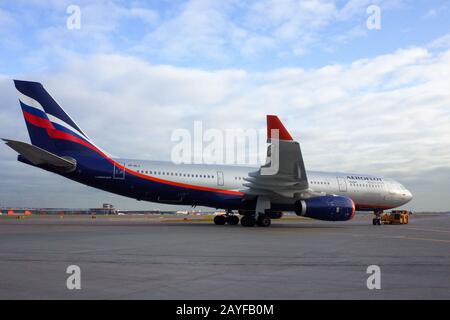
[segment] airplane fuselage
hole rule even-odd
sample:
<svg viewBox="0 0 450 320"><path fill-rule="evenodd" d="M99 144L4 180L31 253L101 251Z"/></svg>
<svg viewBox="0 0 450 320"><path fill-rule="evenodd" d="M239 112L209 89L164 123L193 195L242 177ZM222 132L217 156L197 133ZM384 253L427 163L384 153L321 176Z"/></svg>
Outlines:
<svg viewBox="0 0 450 320"><path fill-rule="evenodd" d="M113 193L139 200L168 204L211 207L231 210L248 209L254 208L254 203L246 201L243 193L245 180L249 173L258 170L258 167L220 165L176 164L170 162L115 158L105 162L105 158L97 157L91 158L87 157L84 161L78 162L76 171L69 173L54 172L78 182ZM307 175L310 187L313 191L350 197L355 202L356 210L363 211L371 211L384 210L398 207L410 201L412 196L410 192L402 185L394 180L373 175L348 173L307 171ZM295 201L281 197L276 201L272 201L272 210L293 211Z"/></svg>

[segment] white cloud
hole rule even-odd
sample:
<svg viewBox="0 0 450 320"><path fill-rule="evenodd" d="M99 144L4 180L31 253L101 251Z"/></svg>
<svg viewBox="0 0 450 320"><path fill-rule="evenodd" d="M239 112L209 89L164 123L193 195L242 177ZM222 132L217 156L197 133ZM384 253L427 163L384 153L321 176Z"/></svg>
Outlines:
<svg viewBox="0 0 450 320"><path fill-rule="evenodd" d="M448 16L448 15L450 8L450 2L446 0L439 2L435 3L433 2L429 3L432 5L422 17L424 19L436 19L443 16Z"/></svg>
<svg viewBox="0 0 450 320"><path fill-rule="evenodd" d="M272 54L276 56L302 56L313 48L320 49L324 47L324 43L346 43L355 38L366 36L365 23L367 6L374 3L379 5L386 11L395 9L403 1L367 0L351 0L343 4L335 0L287 0L283 1L271 0L241 2L237 1L191 0L178 6L149 33L133 47L133 52L150 53L169 61L206 60L225 62L237 56L248 58L256 57L262 54ZM341 33L330 35L327 29L332 25L340 27Z"/></svg>
<svg viewBox="0 0 450 320"><path fill-rule="evenodd" d="M450 34L446 34L437 39L434 40L430 43L429 43L428 47L432 49L436 49L449 48L450 46Z"/></svg>
<svg viewBox="0 0 450 320"><path fill-rule="evenodd" d="M423 17L428 19L429 18L433 18L437 16L437 11L434 9L430 9Z"/></svg>
<svg viewBox="0 0 450 320"><path fill-rule="evenodd" d="M66 10L74 2L69 0L43 1L21 1L15 2L15 9L4 10L0 9L0 35L4 35L0 40L0 44L5 43L4 47L11 51L12 47L6 45L14 39L17 43L15 47L23 49L16 52L24 63L31 66L53 66L54 62L73 52L83 53L106 52L110 53L120 47L131 47L134 42L140 39L134 39L134 33L142 34L149 28L154 27L159 20L158 12L145 6L147 4L136 1L126 4L117 0L102 0L96 1L80 0L75 3L80 9L80 29L68 30L66 21L69 16ZM6 20L4 27L1 23Z"/></svg>
<svg viewBox="0 0 450 320"><path fill-rule="evenodd" d="M271 34L277 38L285 40L295 40L302 36L305 31L314 30L322 27L329 23L333 18L337 9L334 1L307 1L289 0L287 1L265 0L256 2L250 7L247 18L248 24L253 30L262 30L267 29Z"/></svg>
<svg viewBox="0 0 450 320"><path fill-rule="evenodd" d="M227 12L233 4L232 2L211 1L205 0L192 0L182 5L180 9L174 14L172 18L166 19L144 38L142 42L138 43L134 49L139 52L145 52L149 50L162 56L174 59L181 57L190 57L200 56L208 59L219 60L224 59L227 51L224 50L230 41L230 37L240 37L240 30L227 18Z"/></svg>
<svg viewBox="0 0 450 320"><path fill-rule="evenodd" d="M238 65L254 62L256 58L282 61L286 58L297 58L316 51L332 51L338 46L368 35L365 25L367 0L350 0L346 2L334 0L257 0L244 2L240 1L191 0L172 3L162 9L142 1L128 4L118 0L76 1L81 9L81 30L70 30L66 29L67 7L72 1L21 1L14 14L14 21L20 21L19 25L13 28L14 36L0 38L6 48L16 47L24 63L33 65L41 69L49 65L48 61L55 61L58 54L70 51L81 53L109 53L122 52L135 54L154 60L173 63L206 66L211 62L226 65L242 60ZM369 2L380 5L384 11L393 10L402 0L376 0ZM27 35L27 43L22 43L22 47L33 46L33 50L20 50L20 43L11 43L15 41L23 41L23 34ZM0 10L0 22L3 15Z"/></svg>

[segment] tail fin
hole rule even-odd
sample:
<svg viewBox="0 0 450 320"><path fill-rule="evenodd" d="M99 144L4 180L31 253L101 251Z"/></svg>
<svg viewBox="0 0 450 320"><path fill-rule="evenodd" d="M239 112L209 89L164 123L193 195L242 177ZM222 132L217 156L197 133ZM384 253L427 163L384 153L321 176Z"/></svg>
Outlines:
<svg viewBox="0 0 450 320"><path fill-rule="evenodd" d="M90 150L87 149L98 149L80 128L49 94L40 83L28 81L14 80L15 86L19 95L19 100L25 120L32 144L40 148L55 154L60 155L65 152L70 151L81 152Z"/></svg>

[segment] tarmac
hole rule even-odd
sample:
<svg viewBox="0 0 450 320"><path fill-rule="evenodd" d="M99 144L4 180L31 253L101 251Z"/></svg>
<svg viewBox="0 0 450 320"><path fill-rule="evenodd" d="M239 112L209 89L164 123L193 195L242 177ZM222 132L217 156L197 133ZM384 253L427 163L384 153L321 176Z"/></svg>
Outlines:
<svg viewBox="0 0 450 320"><path fill-rule="evenodd" d="M209 218L193 217L125 216L91 218L87 216L56 216L0 217L0 299L212 299L216 300L247 299L450 299L450 214L428 214L412 215L408 225L371 226L371 215L357 215L353 221L335 223L293 218L275 220L270 228L246 228L239 226L214 226ZM69 290L65 284L69 276L66 272L68 265L78 265L81 271L81 289ZM369 265L379 265L381 289L368 290L367 283Z"/></svg>

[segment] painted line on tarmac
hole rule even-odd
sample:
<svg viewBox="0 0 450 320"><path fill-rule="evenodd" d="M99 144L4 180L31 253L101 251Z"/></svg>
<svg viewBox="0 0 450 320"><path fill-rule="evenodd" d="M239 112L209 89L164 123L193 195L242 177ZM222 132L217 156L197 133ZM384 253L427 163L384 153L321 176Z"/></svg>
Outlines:
<svg viewBox="0 0 450 320"><path fill-rule="evenodd" d="M446 243L450 243L450 240L439 239L425 238L416 237L400 236L397 236L393 237L386 237L389 238L398 239L411 240L428 241L437 242Z"/></svg>

